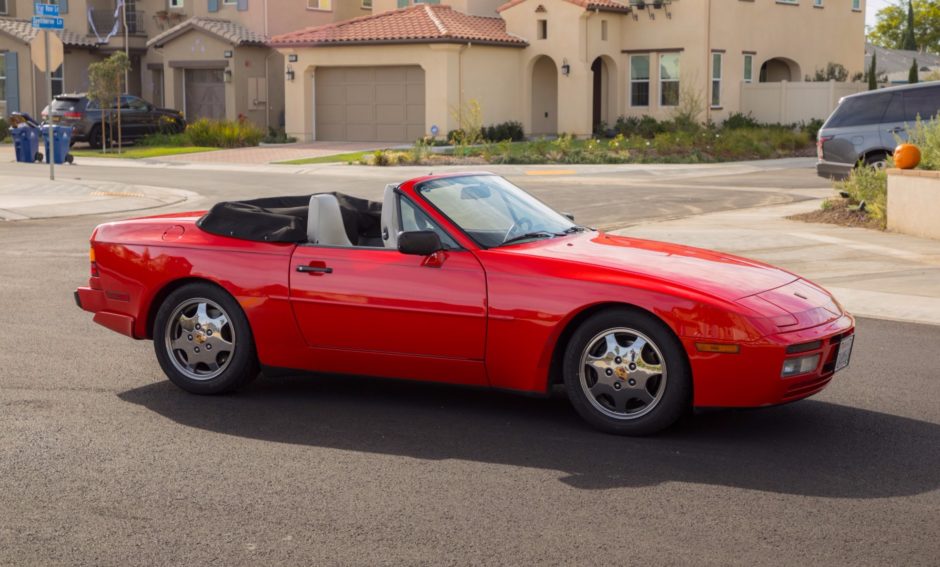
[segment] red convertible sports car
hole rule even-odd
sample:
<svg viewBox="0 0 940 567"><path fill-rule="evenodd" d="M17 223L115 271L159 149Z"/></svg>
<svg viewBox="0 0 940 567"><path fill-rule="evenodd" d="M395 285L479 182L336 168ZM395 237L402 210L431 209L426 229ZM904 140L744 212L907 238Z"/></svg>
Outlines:
<svg viewBox="0 0 940 567"><path fill-rule="evenodd" d="M563 384L574 408L588 423L608 432L639 435L667 428L692 407L754 407L791 402L817 393L850 361L855 322L827 291L789 272L750 260L695 248L610 235L578 225L499 176L475 173L429 176L386 187L382 204L335 193L219 203L208 212L183 213L101 224L91 238L91 278L75 295L79 307L94 313L94 322L132 338L153 340L157 359L169 379L186 391L212 395L238 389L262 372L284 369L433 381L546 395L554 384Z"/></svg>

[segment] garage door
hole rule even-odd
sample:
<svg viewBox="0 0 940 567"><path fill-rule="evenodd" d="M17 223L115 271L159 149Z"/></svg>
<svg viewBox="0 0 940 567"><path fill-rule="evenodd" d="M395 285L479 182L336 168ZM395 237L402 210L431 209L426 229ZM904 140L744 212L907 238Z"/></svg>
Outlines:
<svg viewBox="0 0 940 567"><path fill-rule="evenodd" d="M185 112L187 121L193 121L199 118L224 119L226 114L225 109L225 89L222 69L185 69Z"/></svg>
<svg viewBox="0 0 940 567"><path fill-rule="evenodd" d="M321 67L315 73L315 105L316 139L321 140L348 141L392 141L411 142L425 136L425 84L424 71L418 66L386 66L382 67Z"/></svg>

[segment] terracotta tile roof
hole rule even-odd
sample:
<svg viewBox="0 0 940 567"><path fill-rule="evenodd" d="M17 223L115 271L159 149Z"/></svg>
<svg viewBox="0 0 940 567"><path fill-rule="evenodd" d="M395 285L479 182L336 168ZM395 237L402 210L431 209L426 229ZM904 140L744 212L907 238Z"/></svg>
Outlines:
<svg viewBox="0 0 940 567"><path fill-rule="evenodd" d="M610 0L564 0L570 3L579 6L588 10L593 10L617 12L621 12L625 13L630 12L631 8L626 1ZM511 0L501 6L496 10L500 12L525 2L527 0Z"/></svg>
<svg viewBox="0 0 940 567"><path fill-rule="evenodd" d="M412 7L354 19L343 22L291 32L273 37L269 45L278 47L354 45L400 43L471 43L523 47L528 44L525 40L506 31L505 23L501 18L473 16L465 14L443 5L418 5Z"/></svg>
<svg viewBox="0 0 940 567"><path fill-rule="evenodd" d="M262 34L256 33L238 24L228 20L199 17L192 17L179 24L155 36L146 43L147 47L155 46L160 47L192 29L197 29L214 35L236 46L245 45L263 45L267 42L268 38Z"/></svg>
<svg viewBox="0 0 940 567"><path fill-rule="evenodd" d="M30 20L25 20L10 18L0 17L0 32L3 32L25 43L29 43L40 31L32 26ZM62 40L63 44L72 46L93 47L96 45L95 41L87 37L68 30L58 30L53 32Z"/></svg>

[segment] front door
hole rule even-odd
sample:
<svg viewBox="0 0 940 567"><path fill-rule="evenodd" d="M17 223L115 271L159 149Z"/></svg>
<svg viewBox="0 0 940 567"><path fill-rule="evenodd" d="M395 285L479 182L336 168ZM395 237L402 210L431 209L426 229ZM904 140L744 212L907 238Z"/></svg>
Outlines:
<svg viewBox="0 0 940 567"><path fill-rule="evenodd" d="M472 253L460 249L441 253L442 262L434 262L422 257L403 254L393 249L302 245L293 254L290 274L291 302L297 322L307 343L315 349L332 351L332 357L342 357L344 372L484 384L485 380L482 364L485 348L486 314L486 287L484 269ZM461 377L421 375L421 369L463 368ZM319 271L300 271L315 267ZM452 360L453 366L440 363ZM335 370L328 365L323 370Z"/></svg>

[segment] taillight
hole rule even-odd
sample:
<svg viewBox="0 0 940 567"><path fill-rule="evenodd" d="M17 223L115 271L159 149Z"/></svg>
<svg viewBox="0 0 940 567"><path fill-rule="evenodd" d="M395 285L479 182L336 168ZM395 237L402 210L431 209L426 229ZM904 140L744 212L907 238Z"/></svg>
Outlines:
<svg viewBox="0 0 940 567"><path fill-rule="evenodd" d="M63 115L65 119L77 120L81 120L82 116L80 112L65 112Z"/></svg>
<svg viewBox="0 0 940 567"><path fill-rule="evenodd" d="M817 141L817 156L819 160L822 160L824 156L823 146L825 142L832 140L835 136L818 136Z"/></svg>
<svg viewBox="0 0 940 567"><path fill-rule="evenodd" d="M99 277L99 273L96 261L96 258L94 248L90 248L89 252L90 268L90 275L93 277Z"/></svg>

